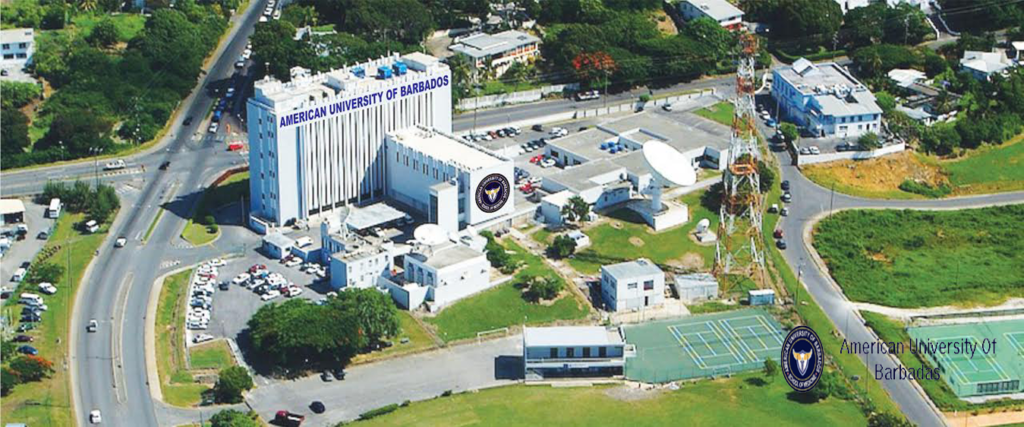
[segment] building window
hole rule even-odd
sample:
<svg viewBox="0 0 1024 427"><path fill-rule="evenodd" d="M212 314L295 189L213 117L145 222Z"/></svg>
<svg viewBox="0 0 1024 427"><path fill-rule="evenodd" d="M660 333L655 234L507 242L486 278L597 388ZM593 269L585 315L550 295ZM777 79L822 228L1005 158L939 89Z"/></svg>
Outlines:
<svg viewBox="0 0 1024 427"><path fill-rule="evenodd" d="M2 47L4 49L9 49L10 47L10 45L8 44L3 44Z"/></svg>
<svg viewBox="0 0 1024 427"><path fill-rule="evenodd" d="M566 356L567 358L571 358L575 357L575 348L572 347L568 347L566 350Z"/></svg>
<svg viewBox="0 0 1024 427"><path fill-rule="evenodd" d="M653 290L654 288L654 282L653 280L649 280L644 282L644 290Z"/></svg>
<svg viewBox="0 0 1024 427"><path fill-rule="evenodd" d="M553 359L558 358L558 352L557 348L550 348L549 356Z"/></svg>
<svg viewBox="0 0 1024 427"><path fill-rule="evenodd" d="M638 285L637 283L628 283L627 285L627 289L634 290L632 289L637 289Z"/></svg>
<svg viewBox="0 0 1024 427"><path fill-rule="evenodd" d="M582 350L583 354L583 358L587 358L591 357L591 348L589 347L584 347Z"/></svg>
<svg viewBox="0 0 1024 427"><path fill-rule="evenodd" d="M401 160L400 155L401 154L396 151L396 162L400 162Z"/></svg>
<svg viewBox="0 0 1024 427"><path fill-rule="evenodd" d="M607 357L607 348L605 347L599 347L598 350L599 350L598 355L602 358Z"/></svg>
<svg viewBox="0 0 1024 427"><path fill-rule="evenodd" d="M19 43L19 47L20 49L24 49L27 48L27 43Z"/></svg>

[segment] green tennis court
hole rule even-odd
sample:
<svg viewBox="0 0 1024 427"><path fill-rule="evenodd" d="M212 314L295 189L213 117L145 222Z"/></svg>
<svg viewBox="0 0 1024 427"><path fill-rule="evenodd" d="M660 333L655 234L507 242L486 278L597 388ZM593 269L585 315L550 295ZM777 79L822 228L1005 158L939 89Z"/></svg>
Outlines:
<svg viewBox="0 0 1024 427"><path fill-rule="evenodd" d="M979 346L976 354L964 353L958 354L948 353L926 354L925 357L934 365L939 368L943 379L959 397L1013 393L1024 391L1021 386L1024 375L1024 320L917 327L909 328L907 333L915 340L929 340L938 343L961 343L967 341ZM996 345L987 353L982 351L983 346L994 341Z"/></svg>
<svg viewBox="0 0 1024 427"><path fill-rule="evenodd" d="M664 382L690 378L707 377L758 369L762 368L764 360L768 358L779 359L784 336L779 325L770 315L759 309L741 310L658 321L625 327L626 342L635 347L635 356L627 359L625 374L627 378L647 382Z"/></svg>

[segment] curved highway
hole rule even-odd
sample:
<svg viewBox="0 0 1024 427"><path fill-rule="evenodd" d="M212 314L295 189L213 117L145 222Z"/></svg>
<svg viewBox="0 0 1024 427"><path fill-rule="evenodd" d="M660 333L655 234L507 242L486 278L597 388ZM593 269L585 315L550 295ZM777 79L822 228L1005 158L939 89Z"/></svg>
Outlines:
<svg viewBox="0 0 1024 427"><path fill-rule="evenodd" d="M875 341L875 336L861 322L856 310L828 274L815 263L810 240L810 233L812 225L831 209L871 208L936 210L973 208L987 206L1024 203L1024 192L1004 193L957 198L930 200L891 200L859 198L832 192L812 182L801 174L798 168L793 165L789 152L777 153L782 164L782 179L789 180L794 203L788 205L790 213L780 221L783 234L797 240L794 236L801 236L802 244L790 244L788 249L782 251L787 263L796 271L800 272L803 284L839 331L850 341ZM880 382L906 416L913 422L921 426L936 426L945 425L945 420L919 388L912 382L901 380L889 380ZM897 363L889 357L861 355L862 360L869 366L876 364L889 368L897 367Z"/></svg>

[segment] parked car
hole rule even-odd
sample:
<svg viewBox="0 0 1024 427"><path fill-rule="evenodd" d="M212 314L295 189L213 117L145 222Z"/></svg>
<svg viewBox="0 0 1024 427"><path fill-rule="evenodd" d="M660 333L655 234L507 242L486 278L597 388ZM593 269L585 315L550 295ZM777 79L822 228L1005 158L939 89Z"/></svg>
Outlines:
<svg viewBox="0 0 1024 427"><path fill-rule="evenodd" d="M542 168L546 168L551 167L556 165L556 164L555 160L551 158L548 158L544 160L539 163Z"/></svg>
<svg viewBox="0 0 1024 427"><path fill-rule="evenodd" d="M42 231L38 233L37 238L37 239L42 240L47 240L49 236L49 233L46 231Z"/></svg>
<svg viewBox="0 0 1024 427"><path fill-rule="evenodd" d="M324 404L320 401L313 401L310 405L310 410L317 414L321 414L321 413L325 412L326 409Z"/></svg>
<svg viewBox="0 0 1024 427"><path fill-rule="evenodd" d="M30 342L34 341L34 337L27 335L21 334L23 335L18 335L13 338L14 343L15 342Z"/></svg>
<svg viewBox="0 0 1024 427"><path fill-rule="evenodd" d="M783 236L783 230L780 228L776 228L773 233L773 237L777 239L781 239Z"/></svg>
<svg viewBox="0 0 1024 427"><path fill-rule="evenodd" d="M170 161L163 161L159 167L159 170L167 170L169 167L171 163Z"/></svg>
<svg viewBox="0 0 1024 427"><path fill-rule="evenodd" d="M20 318L20 322L25 323L34 323L39 322L41 321L41 317L39 315L35 314L27 314L29 315L24 315Z"/></svg>
<svg viewBox="0 0 1024 427"><path fill-rule="evenodd" d="M669 112L673 111L673 107L671 103L667 103L662 106L662 108L663 110Z"/></svg>
<svg viewBox="0 0 1024 427"><path fill-rule="evenodd" d="M806 147L800 147L798 151L800 155L810 155L811 153L810 149Z"/></svg>
<svg viewBox="0 0 1024 427"><path fill-rule="evenodd" d="M541 124L535 124L530 128L534 131L539 132L543 131L543 125Z"/></svg>
<svg viewBox="0 0 1024 427"><path fill-rule="evenodd" d="M785 250L787 247L785 240L781 239L779 239L776 243L777 247L782 250Z"/></svg>
<svg viewBox="0 0 1024 427"><path fill-rule="evenodd" d="M322 381L325 382L330 382L334 379L330 372L326 370L322 372L320 376Z"/></svg>
<svg viewBox="0 0 1024 427"><path fill-rule="evenodd" d="M809 150L812 155L819 155L821 152L819 147L815 146L811 146L810 148L809 146Z"/></svg>
<svg viewBox="0 0 1024 427"><path fill-rule="evenodd" d="M280 291L274 290L269 290L264 294L260 297L262 301L268 301L277 297L281 295Z"/></svg>
<svg viewBox="0 0 1024 427"><path fill-rule="evenodd" d="M218 123L214 122L215 123L211 123L208 129L208 132L212 134L217 132L217 131L219 127Z"/></svg>
<svg viewBox="0 0 1024 427"><path fill-rule="evenodd" d="M96 409L90 412L89 419L90 423L95 424L99 424L102 422L102 418L100 410Z"/></svg>
<svg viewBox="0 0 1024 427"><path fill-rule="evenodd" d="M201 343L213 340L215 338L211 335L207 334L198 334L193 337L193 343Z"/></svg>
<svg viewBox="0 0 1024 427"><path fill-rule="evenodd" d="M790 189L790 182L787 180L785 180L781 182L781 189L785 191L789 191Z"/></svg>
<svg viewBox="0 0 1024 427"><path fill-rule="evenodd" d="M345 379L346 373L343 369L337 368L339 369L333 369L331 372L335 379L340 381Z"/></svg>
<svg viewBox="0 0 1024 427"><path fill-rule="evenodd" d="M789 212L787 207L783 207L780 211L780 215L783 216L788 216L788 214Z"/></svg>
<svg viewBox="0 0 1024 427"><path fill-rule="evenodd" d="M46 282L41 282L38 286L41 292L48 295L52 295L57 292L57 288L50 283Z"/></svg>
<svg viewBox="0 0 1024 427"><path fill-rule="evenodd" d="M17 348L18 353L35 356L39 353L37 349L31 346L27 345L23 345Z"/></svg>
<svg viewBox="0 0 1024 427"><path fill-rule="evenodd" d="M298 427L304 421L305 417L299 414L292 413L288 411L284 410L279 410L275 415L273 423L285 427Z"/></svg>
<svg viewBox="0 0 1024 427"><path fill-rule="evenodd" d="M788 191L784 193L783 193L781 197L781 201L786 203L790 203L792 200L792 195Z"/></svg>

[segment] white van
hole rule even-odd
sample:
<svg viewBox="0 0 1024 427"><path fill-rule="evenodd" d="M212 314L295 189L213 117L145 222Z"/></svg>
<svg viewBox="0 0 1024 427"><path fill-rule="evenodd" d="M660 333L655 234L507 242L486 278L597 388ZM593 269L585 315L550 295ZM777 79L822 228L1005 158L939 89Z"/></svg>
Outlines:
<svg viewBox="0 0 1024 427"><path fill-rule="evenodd" d="M41 296L37 294L31 293L22 293L19 300L19 304L31 304L35 305L42 304L43 300Z"/></svg>
<svg viewBox="0 0 1024 427"><path fill-rule="evenodd" d="M85 225L85 230L89 232L90 233L94 233L98 231L99 227L98 223L94 220L89 220Z"/></svg>
<svg viewBox="0 0 1024 427"><path fill-rule="evenodd" d="M55 219L59 217L62 205L59 198L53 198L50 202L47 213L48 213L49 217Z"/></svg>
<svg viewBox="0 0 1024 427"><path fill-rule="evenodd" d="M27 272L28 271L24 268L18 268L13 275L11 279L14 282L21 282L24 278Z"/></svg>

